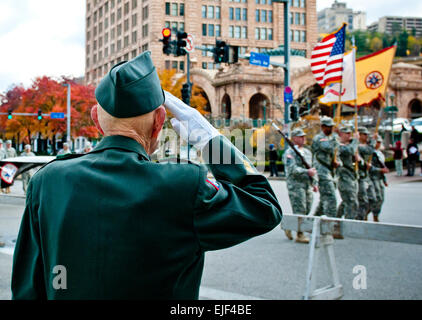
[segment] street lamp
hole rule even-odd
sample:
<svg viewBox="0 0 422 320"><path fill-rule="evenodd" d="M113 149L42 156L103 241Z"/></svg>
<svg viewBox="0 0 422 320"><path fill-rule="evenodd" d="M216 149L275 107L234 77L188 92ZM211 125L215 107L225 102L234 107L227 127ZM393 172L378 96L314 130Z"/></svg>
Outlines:
<svg viewBox="0 0 422 320"><path fill-rule="evenodd" d="M71 118L71 87L70 83L64 83L61 85L67 87L67 142L70 143L71 141L71 130L70 126Z"/></svg>

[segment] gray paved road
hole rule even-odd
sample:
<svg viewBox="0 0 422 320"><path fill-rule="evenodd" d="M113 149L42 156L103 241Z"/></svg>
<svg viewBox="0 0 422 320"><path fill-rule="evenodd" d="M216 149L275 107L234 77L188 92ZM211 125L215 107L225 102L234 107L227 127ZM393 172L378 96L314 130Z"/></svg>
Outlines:
<svg viewBox="0 0 422 320"><path fill-rule="evenodd" d="M281 229L277 228L271 232L229 249L207 253L200 297L204 299L247 299L251 298L272 299L300 299L304 290L308 251L308 246L288 241ZM422 264L422 246L375 241L345 239L336 241L335 252L341 280L344 287L345 299L422 299L422 280L419 269ZM385 222L422 225L422 211L420 207L422 192L422 182L396 184L388 187L385 206L380 220ZM13 243L18 231L24 200L20 198L6 198L0 196L0 233L6 241L8 246L0 250L0 299L10 299L10 276L12 261ZM367 290L355 290L352 286L354 275L352 271L355 265L364 265L367 270ZM270 181L277 195L285 213L292 213L287 197L285 181ZM318 282L322 287L328 280L324 265L323 264L317 276ZM22 194L18 183L11 191Z"/></svg>

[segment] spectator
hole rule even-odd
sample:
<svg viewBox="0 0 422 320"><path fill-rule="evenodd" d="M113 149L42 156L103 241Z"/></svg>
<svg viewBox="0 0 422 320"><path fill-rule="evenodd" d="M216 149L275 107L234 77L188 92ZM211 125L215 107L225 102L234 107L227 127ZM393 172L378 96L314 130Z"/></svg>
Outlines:
<svg viewBox="0 0 422 320"><path fill-rule="evenodd" d="M92 151L93 149L91 143L87 141L84 148L83 153L88 153Z"/></svg>
<svg viewBox="0 0 422 320"><path fill-rule="evenodd" d="M69 147L69 144L67 143L63 143L63 149L58 152L59 157L60 156L72 153Z"/></svg>
<svg viewBox="0 0 422 320"><path fill-rule="evenodd" d="M398 177L403 175L403 150L401 146L401 141L396 141L395 147L394 148L391 144L390 146L390 150L394 151L394 156L393 156L395 163L395 169Z"/></svg>
<svg viewBox="0 0 422 320"><path fill-rule="evenodd" d="M410 139L413 139L415 143L418 143L419 141L419 133L414 126L412 126L411 135L410 134Z"/></svg>
<svg viewBox="0 0 422 320"><path fill-rule="evenodd" d="M419 158L419 153L417 144L416 144L414 139L410 138L412 139L409 139L409 143L406 150L408 155L407 160L408 162L407 167L408 169L407 176L414 176L416 164Z"/></svg>
<svg viewBox="0 0 422 320"><path fill-rule="evenodd" d="M270 144L269 146L270 152L269 150L269 155L270 163L269 161L270 171L270 177L274 176L274 175L278 177L279 176L278 174L276 161L278 160L278 155L277 151L274 147L274 144Z"/></svg>

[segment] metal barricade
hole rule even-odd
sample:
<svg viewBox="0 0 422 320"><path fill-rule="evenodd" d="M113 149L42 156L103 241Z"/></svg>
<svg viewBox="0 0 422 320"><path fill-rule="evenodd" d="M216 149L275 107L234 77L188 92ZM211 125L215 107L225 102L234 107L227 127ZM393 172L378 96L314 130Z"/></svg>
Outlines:
<svg viewBox="0 0 422 320"><path fill-rule="evenodd" d="M309 258L306 279L306 285L303 299L307 300L311 299L320 300L340 299L343 295L343 288L340 282L336 265L333 247L334 240L333 236L341 236L345 238L350 238L385 241L406 243L411 244L422 244L422 227L416 226L384 223L333 218L299 215L283 215L282 229L300 232L312 232L311 239L309 246ZM322 253L325 257L328 268L331 278L331 283L323 288L316 288L316 271L318 266L315 262Z"/></svg>

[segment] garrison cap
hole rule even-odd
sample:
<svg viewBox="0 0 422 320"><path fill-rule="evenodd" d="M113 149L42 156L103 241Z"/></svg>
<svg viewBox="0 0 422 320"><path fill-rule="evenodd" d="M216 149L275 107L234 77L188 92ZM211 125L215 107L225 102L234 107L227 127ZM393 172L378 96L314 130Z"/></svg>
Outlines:
<svg viewBox="0 0 422 320"><path fill-rule="evenodd" d="M299 128L300 129L294 129L291 133L291 137L299 137L306 136L306 135L303 130Z"/></svg>
<svg viewBox="0 0 422 320"><path fill-rule="evenodd" d="M369 132L367 128L365 127L359 127L358 130L359 133L361 133L369 135Z"/></svg>
<svg viewBox="0 0 422 320"><path fill-rule="evenodd" d="M102 79L95 91L96 98L101 107L108 113L113 116L119 118L129 118L149 113L164 103L165 98L156 69L151 59L151 53L148 51L141 54L128 62L126 61L121 62L112 67L108 74Z"/></svg>
<svg viewBox="0 0 422 320"><path fill-rule="evenodd" d="M321 118L321 125L324 125L329 127L334 126L334 122L332 118L325 116Z"/></svg>

